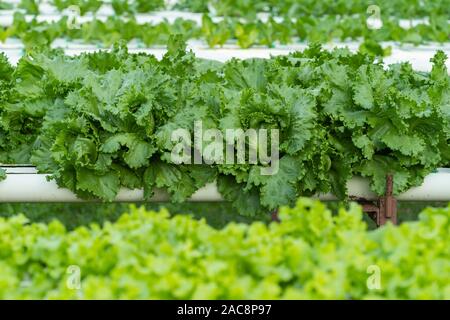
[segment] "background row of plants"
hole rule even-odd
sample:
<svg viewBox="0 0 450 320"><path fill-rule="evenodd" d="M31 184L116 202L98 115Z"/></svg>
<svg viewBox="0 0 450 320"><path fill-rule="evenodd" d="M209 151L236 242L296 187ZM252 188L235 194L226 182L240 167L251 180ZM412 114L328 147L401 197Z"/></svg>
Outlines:
<svg viewBox="0 0 450 320"><path fill-rule="evenodd" d="M20 39L28 49L38 46L50 46L57 39L75 40L87 43L96 43L100 45L109 46L115 42L121 40L129 42L136 41L142 46L165 45L169 37L174 34L182 34L185 40L201 40L211 47L222 46L226 44L235 44L242 48L246 48L257 45L270 47L295 43L313 42L326 43L337 41L362 41L361 48L376 55L388 55L390 52L382 49L380 42L392 42L418 44L433 42L445 43L449 41L450 31L450 24L447 17L430 17L428 24L422 23L405 28L401 26L396 18L383 18L383 26L379 29L369 29L366 15L340 17L336 16L306 17L299 19L256 19L248 22L235 18L227 18L215 21L205 14L200 24L193 20L178 17L174 22L165 21L156 23L139 23L133 18L128 19L112 16L105 19L96 19L75 25L74 20L66 16L54 21L27 20L23 14L16 11L13 22L10 26L0 27L0 41L5 41L9 38Z"/></svg>
<svg viewBox="0 0 450 320"><path fill-rule="evenodd" d="M44 173L50 173L60 186L68 188L83 198L114 199L120 187L144 188L146 200L151 197L155 187L166 189L174 202L182 202L207 183L217 181L218 187L225 199L231 201L239 213L246 215L264 214L282 205L293 204L297 196L331 192L341 199L346 197L346 181L356 174L368 177L375 192L383 194L386 173L394 173L394 190L396 194L421 183L425 175L450 163L450 145L449 77L445 65L446 57L443 52L436 52L431 73L413 71L409 63L395 64L386 69L370 55L339 49L330 52L313 45L305 51L268 59L232 60L225 63L199 59L191 52L185 51L185 45L179 37L171 38L168 53L160 60L145 54L129 54L124 46L111 51L69 57L58 51L31 54L23 57L16 66L11 66L3 55L0 61L0 163L31 163ZM202 120L204 129L278 129L280 133L280 157L278 174L270 176L260 175L264 164L222 164L219 157L205 160L212 164L174 164L170 159L175 142L171 140L172 131L181 128L193 131L195 120Z"/></svg>
<svg viewBox="0 0 450 320"><path fill-rule="evenodd" d="M104 4L112 7L116 15L142 13L146 13L161 10L178 10L201 13L208 13L220 16L253 17L262 12L280 16L299 17L297 16L349 15L366 13L369 6L374 5L378 6L382 15L406 18L421 18L436 15L450 17L449 0L380 0L376 1L366 0L324 0L320 1L308 0L258 0L254 1L248 0L182 0L174 1L154 0L150 1L144 0L112 0L108 1L98 0L20 0L15 3L0 0L0 9L21 9L30 14L39 14L39 4L49 4L58 10L63 11L71 6L78 5L81 14L96 13Z"/></svg>

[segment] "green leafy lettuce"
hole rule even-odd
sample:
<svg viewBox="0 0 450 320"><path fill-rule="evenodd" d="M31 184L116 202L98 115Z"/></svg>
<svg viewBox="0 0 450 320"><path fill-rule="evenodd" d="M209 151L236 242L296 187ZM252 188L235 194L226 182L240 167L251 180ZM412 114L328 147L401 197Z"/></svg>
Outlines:
<svg viewBox="0 0 450 320"><path fill-rule="evenodd" d="M56 51L30 54L21 59L15 68L2 59L4 94L0 103L0 127L3 133L0 142L0 163L33 163L41 173L48 173L62 187L68 188L81 197L113 200L121 187L144 189L145 199L151 198L156 187L168 191L175 202L184 201L205 184L216 181L220 192L241 214L250 215L265 213L282 205L292 205L297 197L330 192L344 200L347 195L346 183L352 176L359 175L369 178L373 192L384 194L386 174L394 175L394 193L398 194L421 183L425 176L439 167L450 164L450 148L449 77L445 65L446 55L439 51L432 60L433 65L431 73L414 71L408 62L386 67L371 56L363 53L354 54L345 48L327 52L318 46L310 46L307 50L269 59L232 60L224 63L199 59L186 49L181 36L170 40L168 53L160 60L150 55L128 53L125 47L117 46L112 52L100 52L70 57ZM203 130L219 129L225 136L227 129L253 130L258 131L276 129L279 133L279 161L271 160L278 169L275 175L263 174L270 161L249 162L249 153L245 154L244 163L225 163L217 158L197 164L191 161L179 164L170 159L176 143L172 138L174 130L185 129L193 139L194 126L197 119L202 121ZM206 145L190 145L193 155ZM247 139L246 147L254 146Z"/></svg>

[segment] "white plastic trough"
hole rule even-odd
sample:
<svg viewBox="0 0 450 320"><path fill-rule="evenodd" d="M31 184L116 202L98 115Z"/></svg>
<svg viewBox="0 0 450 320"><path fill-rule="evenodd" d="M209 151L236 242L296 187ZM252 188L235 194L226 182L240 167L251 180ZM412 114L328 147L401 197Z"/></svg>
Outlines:
<svg viewBox="0 0 450 320"><path fill-rule="evenodd" d="M188 49L192 49L196 56L200 58L220 61L224 62L234 58L244 59L255 58L269 58L272 56L286 55L295 51L300 51L307 48L307 44L301 44L289 46L282 46L274 48L262 48L240 49L235 46L227 46L223 48L208 49L204 43L198 42L189 42ZM398 48L393 48L392 55L383 59L385 65L393 64L403 62L410 62L414 70L427 72L431 71L432 64L429 60L435 55L435 50L439 49L443 50L448 55L450 55L450 46L439 48L438 46L428 50L423 49L406 47L402 49ZM61 45L67 55L74 56L87 52L94 52L101 49L94 46L90 46L74 43L65 45ZM23 50L15 47L15 43L8 43L3 46L0 43L0 52L5 53L11 63L16 64L23 54ZM154 55L158 60L166 53L166 49L162 47L148 48L140 48L136 46L129 46L129 52L134 53L142 52ZM357 43L336 43L325 45L324 48L343 47L347 46L351 50L355 52L358 48ZM447 67L450 71L450 58L446 62Z"/></svg>
<svg viewBox="0 0 450 320"><path fill-rule="evenodd" d="M4 167L7 172L7 179L0 182L0 202L82 202L83 200L76 197L76 195L67 189L58 187L54 180L48 181L45 174L38 174L33 167ZM438 169L437 173L432 173L426 177L422 185L411 189L404 193L395 197L401 201L450 201L450 169ZM364 198L368 200L375 200L377 197L370 189L368 180L360 177L355 177L347 183L350 196ZM207 185L196 192L189 200L193 202L212 202L223 201L222 197L218 191L215 183ZM137 189L133 190L122 188L114 201L119 202L134 202L143 201L143 190ZM153 202L164 202L170 200L170 196L164 191L157 189L154 196L150 201ZM324 200L337 200L333 194L315 195L315 197Z"/></svg>
<svg viewBox="0 0 450 320"><path fill-rule="evenodd" d="M77 22L82 23L88 22L94 19L104 21L109 17L116 16L115 12L112 6L107 4L101 6L97 12L87 12L82 16L75 7L69 7L61 12L55 7L48 4L43 4L39 6L39 15L27 14L25 10L21 9L16 6L12 9L8 10L0 10L0 25L6 27L12 25L14 20L13 18L14 12L19 11L23 13L26 21L29 22L35 19L39 22L45 22L49 23L59 21L62 16L75 17ZM203 13L198 13L185 11L169 10L161 10L145 13L137 13L133 14L133 18L140 24L147 23L157 24L166 21L172 23L177 19L191 20L200 25L202 22ZM406 29L422 24L429 25L429 18L421 19L399 19L399 26ZM284 18L280 16L274 16L267 12L259 12L256 17L261 21L266 23L271 17L278 23L284 22ZM223 20L224 16L218 16L210 12L209 15L214 22L219 22ZM122 15L121 19L128 19L127 15ZM241 21L246 21L245 18L240 18ZM298 20L292 17L292 21Z"/></svg>

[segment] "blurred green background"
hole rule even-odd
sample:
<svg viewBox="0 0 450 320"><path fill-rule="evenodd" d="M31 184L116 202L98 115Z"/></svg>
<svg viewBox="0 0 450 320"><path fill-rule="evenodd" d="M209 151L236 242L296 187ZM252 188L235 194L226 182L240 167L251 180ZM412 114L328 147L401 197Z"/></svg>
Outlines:
<svg viewBox="0 0 450 320"><path fill-rule="evenodd" d="M107 221L113 222L129 209L130 203L18 203L0 203L0 216L7 217L21 213L28 217L32 222L42 222L47 223L55 219L60 221L69 229L73 229L82 225L88 225L92 223L102 224ZM132 203L138 206L144 206L148 209L157 210L162 207L166 208L173 214L189 214L196 218L205 218L210 225L217 228L221 228L231 221L247 223L257 220L270 221L270 213L263 217L244 217L236 214L230 203L224 202L215 202L211 203L185 203L181 204L161 203ZM398 217L400 223L406 221L416 220L419 212L426 207L430 206L435 207L442 207L447 205L447 202L398 202ZM345 203L335 202L328 202L329 208L335 211L341 206L345 206ZM364 219L372 230L376 225L366 215Z"/></svg>

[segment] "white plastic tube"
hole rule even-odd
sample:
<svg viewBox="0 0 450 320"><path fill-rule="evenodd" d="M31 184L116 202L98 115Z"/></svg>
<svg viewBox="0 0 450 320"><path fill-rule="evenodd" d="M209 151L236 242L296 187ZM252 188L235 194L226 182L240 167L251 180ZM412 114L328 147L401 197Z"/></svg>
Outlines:
<svg viewBox="0 0 450 320"><path fill-rule="evenodd" d="M432 173L425 177L424 181L421 186L412 188L405 192L399 195L396 195L395 198L400 201L450 201L450 169L439 169L436 173ZM372 200L376 199L379 197L372 191L368 180L360 177L354 177L348 181L347 186L350 196ZM322 195L316 196L322 200L335 200L336 198L330 194Z"/></svg>
<svg viewBox="0 0 450 320"><path fill-rule="evenodd" d="M116 16L115 11L111 5L102 5L96 13L88 12L82 16L78 10L74 10L76 7L67 8L61 12L55 7L47 5L40 5L38 15L26 14L25 10L16 7L10 10L0 10L0 25L5 26L10 26L13 22L13 16L15 11L20 11L25 14L25 20L29 22L34 19L40 22L52 22L57 21L63 16L76 16L78 22L87 22L96 19L103 21L110 16ZM168 10L163 10L144 13L137 13L133 15L138 23L160 23L164 21L168 21L172 24L178 18L195 21L197 24L201 24L203 13L197 13L184 11ZM426 18L422 19L400 19L399 24L402 28L407 29L422 24L429 25L429 19ZM259 20L265 23L272 17L276 22L280 23L284 21L284 18L280 16L273 16L272 14L262 12L256 15ZM215 16L210 13L210 16L214 22L219 22L223 20L224 16ZM121 19L127 19L127 16L122 16ZM293 23L298 19L292 18ZM245 19L240 20L245 22ZM359 15L353 15L356 17Z"/></svg>
<svg viewBox="0 0 450 320"><path fill-rule="evenodd" d="M83 201L70 191L64 188L59 188L54 181L47 181L47 175L35 173L34 168L22 168L7 168L7 179L0 183L0 202L79 202ZM413 188L402 194L395 197L399 200L418 201L450 201L450 169L440 169L438 172L428 175L425 179L424 183L419 187ZM364 198L368 200L376 199L377 197L370 189L368 180L358 177L354 177L347 184L350 196ZM209 184L199 190L188 200L195 202L207 202L224 201L218 190L215 184ZM114 201L121 202L134 202L143 200L143 190L133 190L122 188ZM154 196L150 201L153 202L164 202L170 200L170 196L164 191L157 189ZM337 198L329 193L324 195L318 195L315 197L324 200L334 200Z"/></svg>
<svg viewBox="0 0 450 320"><path fill-rule="evenodd" d="M41 174L26 173L24 174L8 174L7 179L0 183L0 202L81 202L86 201L79 198L68 189L58 187L55 181L47 181L47 175ZM205 201L223 201L222 197L218 192L215 184L209 184L196 192L189 200L194 202ZM114 201L119 202L132 202L143 201L143 190L139 189L133 190L122 188ZM164 191L156 188L154 195L150 200L152 202L166 202L170 200L170 196Z"/></svg>
<svg viewBox="0 0 450 320"><path fill-rule="evenodd" d="M296 45L291 47L275 48L264 48L240 49L234 47L230 47L219 49L207 49L199 44L192 43L189 47L195 54L199 58L214 60L224 62L234 58L244 59L255 58L269 58L272 56L286 55L292 52L306 48L308 45ZM431 71L432 64L430 61L436 51L426 50L411 51L399 49L392 49L392 55L384 59L385 65L403 62L410 62L414 70L427 72ZM23 53L22 49L12 48L15 44L11 43L2 48L0 44L0 52L4 52L12 64L16 64ZM69 44L65 49L65 53L72 56L78 55L84 52L94 52L100 49L92 46L84 46L80 44ZM160 59L166 52L166 48L154 48L148 49L146 48L130 47L129 52L133 53L144 52L149 54L153 54L156 58ZM343 47L350 44L341 43L330 45ZM449 71L450 69L450 59L445 62ZM450 46L445 51L446 55L450 55ZM357 51L357 46L349 46L353 51Z"/></svg>

